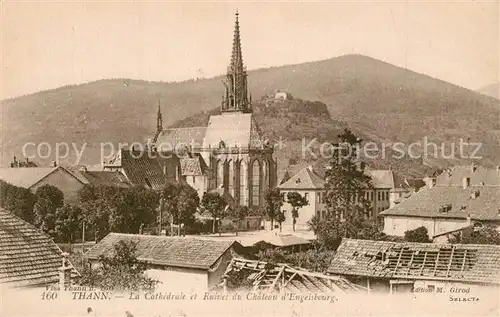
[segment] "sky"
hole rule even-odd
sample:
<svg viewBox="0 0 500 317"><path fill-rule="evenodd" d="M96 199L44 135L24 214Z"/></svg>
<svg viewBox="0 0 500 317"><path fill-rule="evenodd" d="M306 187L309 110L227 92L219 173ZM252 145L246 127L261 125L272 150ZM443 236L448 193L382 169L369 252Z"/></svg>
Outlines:
<svg viewBox="0 0 500 317"><path fill-rule="evenodd" d="M51 88L109 78L129 78L156 81L176 81L199 77L211 77L224 73L229 61L234 24L234 11L239 10L244 63L249 70L325 59L347 54L363 54L474 90L498 81L500 72L499 57L499 1L399 1L385 2L375 1L353 2L190 2L74 1L28 2L2 0L1 4L1 81L0 100Z"/></svg>

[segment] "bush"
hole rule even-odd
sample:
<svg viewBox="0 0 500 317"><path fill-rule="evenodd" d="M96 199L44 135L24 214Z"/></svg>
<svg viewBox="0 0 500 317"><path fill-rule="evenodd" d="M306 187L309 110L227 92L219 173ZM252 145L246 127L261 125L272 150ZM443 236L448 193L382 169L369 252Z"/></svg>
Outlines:
<svg viewBox="0 0 500 317"><path fill-rule="evenodd" d="M432 242L429 237L427 229L423 226L422 226L412 230L405 231L404 236L404 240L410 242L418 242L427 243Z"/></svg>

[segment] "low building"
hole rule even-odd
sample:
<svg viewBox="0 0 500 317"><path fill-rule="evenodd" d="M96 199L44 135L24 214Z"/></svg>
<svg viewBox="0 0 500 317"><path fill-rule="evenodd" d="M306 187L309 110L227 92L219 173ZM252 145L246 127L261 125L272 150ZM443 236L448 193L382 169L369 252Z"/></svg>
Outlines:
<svg viewBox="0 0 500 317"><path fill-rule="evenodd" d="M70 262L66 260L61 250L54 241L36 228L3 208L0 208L0 283L9 287L37 287L44 288L48 285L59 283L66 286L69 285L71 279L79 275Z"/></svg>
<svg viewBox="0 0 500 317"><path fill-rule="evenodd" d="M136 244L136 256L139 261L148 264L147 275L160 281L159 289L170 290L188 290L202 291L207 290L218 284L239 246L234 240L215 240L186 237L157 236L132 234L110 233L85 254L85 258L90 262L91 266L98 265L100 256L108 257L113 255L114 245L120 241L131 241Z"/></svg>
<svg viewBox="0 0 500 317"><path fill-rule="evenodd" d="M500 171L476 166L458 166L445 171L436 178L428 181L428 185L401 203L381 213L384 220L384 234L396 236L404 236L405 231L412 230L422 226L426 227L430 238L431 238L468 227L476 222L486 224L491 223L500 225Z"/></svg>
<svg viewBox="0 0 500 317"><path fill-rule="evenodd" d="M311 272L298 268L294 268L286 264L277 264L240 258L234 258L228 266L223 278L223 282L218 286L225 291L233 291L231 283L231 273L237 273L239 279L244 279L247 281L235 281L247 286L246 291L263 292L274 293L272 292L287 293L341 293L355 293L366 292L366 289L350 282L345 278L326 275L324 274Z"/></svg>
<svg viewBox="0 0 500 317"><path fill-rule="evenodd" d="M282 225L287 228L291 227L293 220L291 214L292 207L286 201L286 196L288 192L297 192L303 196L309 201L309 205L303 207L299 210L299 214L296 225L296 229L307 229L307 223L315 214L323 219L327 215L326 205L324 200L325 192L325 168L308 166L278 186L285 200L283 208L285 212L285 221ZM368 218L379 221L378 215L383 211L390 208L391 204L391 197L404 193L410 195L416 191L416 188L411 187L411 183L400 177L391 170L380 170L366 169L365 173L371 177L374 188L365 190L365 198L371 201L372 205L372 211Z"/></svg>
<svg viewBox="0 0 500 317"><path fill-rule="evenodd" d="M452 287L459 288L494 286L500 285L500 246L494 245L438 244L343 239L329 268L327 273L343 276L373 291L400 292L440 292L440 290L448 290Z"/></svg>
<svg viewBox="0 0 500 317"><path fill-rule="evenodd" d="M0 179L15 186L16 186L28 189L35 193L38 188L45 185L51 185L56 187L62 191L66 201L77 200L78 191L85 185L84 180L80 179L67 169L61 166L54 167L41 167L19 168L0 168Z"/></svg>

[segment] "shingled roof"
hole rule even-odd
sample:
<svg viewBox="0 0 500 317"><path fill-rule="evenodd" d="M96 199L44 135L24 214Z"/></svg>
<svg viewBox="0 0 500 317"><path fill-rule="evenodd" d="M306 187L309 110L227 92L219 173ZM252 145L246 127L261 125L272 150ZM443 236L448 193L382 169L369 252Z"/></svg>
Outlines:
<svg viewBox="0 0 500 317"><path fill-rule="evenodd" d="M348 239L343 239L327 272L333 274L382 278L397 278L415 280L432 280L455 281L478 283L500 284L500 246L492 245L457 244L441 244L379 241Z"/></svg>
<svg viewBox="0 0 500 317"><path fill-rule="evenodd" d="M367 290L350 282L344 278L311 272L301 269L292 267L286 264L276 264L239 258L233 258L228 267L225 274L227 275L234 271L244 271L248 273L247 279L251 281L253 285L252 291L272 292L279 291L291 293L304 293L308 292L317 293L338 293L361 292Z"/></svg>
<svg viewBox="0 0 500 317"><path fill-rule="evenodd" d="M159 135L156 144L157 149L160 150L164 149L171 151L181 145L184 145L189 147L200 148L203 146L203 142L205 135L206 127L187 127L185 128L172 128L163 130Z"/></svg>
<svg viewBox="0 0 500 317"><path fill-rule="evenodd" d="M179 158L175 155L171 153L162 153L154 151L138 151L123 149L118 152L115 155L110 161L105 164L105 169L111 168L111 170L120 169L132 185L137 186L143 186L157 190L163 188L168 181L175 181L178 167L180 173L180 167Z"/></svg>
<svg viewBox="0 0 500 317"><path fill-rule="evenodd" d="M278 186L281 189L323 189L325 184L324 180L315 172L313 168L308 166L308 167L302 169L296 174L282 184Z"/></svg>
<svg viewBox="0 0 500 317"><path fill-rule="evenodd" d="M58 270L62 265L62 251L52 240L36 228L3 208L0 208L0 283L4 283L17 287L44 285L54 283L59 281ZM77 275L76 270L73 270L73 275Z"/></svg>
<svg viewBox="0 0 500 317"><path fill-rule="evenodd" d="M465 219L470 216L472 220L489 220L500 221L500 187L496 186L471 186L467 188L459 187L436 186L432 188L423 188L418 192L391 208L380 213L381 216L399 216L434 218L442 218ZM444 211L440 208L445 205L450 206L450 210Z"/></svg>
<svg viewBox="0 0 500 317"><path fill-rule="evenodd" d="M236 243L235 241L230 241L198 239L189 237L181 237L159 236L131 234L114 233L110 233L103 239L89 250L85 255L86 258L96 260L101 256L108 257L113 255L114 249L114 245L120 241L130 241L137 243L136 256L138 260L152 264L179 267L203 269L208 269L215 264L218 259Z"/></svg>
<svg viewBox="0 0 500 317"><path fill-rule="evenodd" d="M125 188L132 186L128 180L125 175L117 171L96 171L76 170L70 172L86 184L97 186L101 185L108 186L113 186Z"/></svg>

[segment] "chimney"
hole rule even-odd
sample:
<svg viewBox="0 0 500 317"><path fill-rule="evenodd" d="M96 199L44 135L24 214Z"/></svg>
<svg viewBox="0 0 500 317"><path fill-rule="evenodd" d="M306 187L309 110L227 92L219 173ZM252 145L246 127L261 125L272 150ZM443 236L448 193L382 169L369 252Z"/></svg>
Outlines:
<svg viewBox="0 0 500 317"><path fill-rule="evenodd" d="M496 168L497 172L500 172L500 165L497 165Z"/></svg>
<svg viewBox="0 0 500 317"><path fill-rule="evenodd" d="M56 161L52 161L52 167L57 167L57 165Z"/></svg>
<svg viewBox="0 0 500 317"><path fill-rule="evenodd" d="M471 166L471 172L474 173L477 169L477 165L475 165L474 162Z"/></svg>
<svg viewBox="0 0 500 317"><path fill-rule="evenodd" d="M25 159L27 165L29 162L29 158L27 157Z"/></svg>
<svg viewBox="0 0 500 317"><path fill-rule="evenodd" d="M71 270L72 270L71 266L67 265L67 258L69 254L64 252L63 254L62 252L62 265L59 269L59 282L60 290L63 290L71 285Z"/></svg>
<svg viewBox="0 0 500 317"><path fill-rule="evenodd" d="M462 185L464 189L468 188L470 185L470 177L464 177L462 181Z"/></svg>

